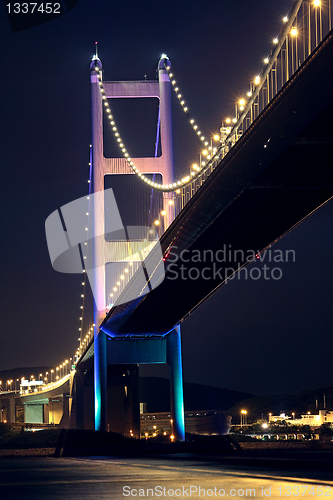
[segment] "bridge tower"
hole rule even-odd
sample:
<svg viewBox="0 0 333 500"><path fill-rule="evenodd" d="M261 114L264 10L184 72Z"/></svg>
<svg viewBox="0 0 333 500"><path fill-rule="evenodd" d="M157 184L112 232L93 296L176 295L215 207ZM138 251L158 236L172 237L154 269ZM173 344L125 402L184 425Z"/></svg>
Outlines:
<svg viewBox="0 0 333 500"><path fill-rule="evenodd" d="M165 66L172 66L166 55L162 55L158 64L158 81L103 82L106 98L143 98L154 97L159 99L161 151L161 156L156 157L132 158L133 163L141 173L148 174L160 173L164 184L172 184L174 179L173 141L172 136L172 108L171 104L172 86L168 75ZM93 258L94 262L93 276L88 276L91 284L93 279L93 283L95 303L94 318L95 327L94 338L94 380L95 430L107 430L107 339L105 333L99 330L99 326L105 317L107 302L106 292L105 247L109 244L94 235L105 235L104 194L98 197L97 204L94 208ZM96 53L90 65L91 77L92 121L92 170L93 192L104 192L104 177L109 174L134 174L125 158L105 158L103 151L103 101L100 88L98 74L102 77L102 64ZM172 354L169 358L169 363L171 374L171 408L174 415L181 415L175 417L176 439L184 440L184 419L181 360L180 339L180 326L170 335L169 350ZM174 211L171 203L172 193L163 193L163 202L165 214L165 230L171 223L174 216ZM178 431L178 427L183 430Z"/></svg>

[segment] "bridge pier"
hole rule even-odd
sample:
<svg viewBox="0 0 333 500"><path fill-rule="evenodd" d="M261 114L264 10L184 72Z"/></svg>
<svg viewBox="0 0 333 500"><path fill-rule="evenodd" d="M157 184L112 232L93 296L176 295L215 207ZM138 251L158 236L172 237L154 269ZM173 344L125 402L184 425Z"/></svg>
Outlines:
<svg viewBox="0 0 333 500"><path fill-rule="evenodd" d="M97 334L94 339L94 400L95 422L95 430L102 431L107 431L107 358L106 335L101 331L97 330Z"/></svg>
<svg viewBox="0 0 333 500"><path fill-rule="evenodd" d="M131 409L131 414L130 418L132 431L134 435L139 435L136 425L139 420L136 406L139 400L138 393L138 376L134 376L137 372L137 365L144 364L168 364L170 369L170 400L172 427L172 433L176 441L185 441L185 435L184 406L183 391L182 360L181 347L181 333L179 325L163 338L139 339L107 339L107 365L131 365L133 373L126 385L127 395Z"/></svg>
<svg viewBox="0 0 333 500"><path fill-rule="evenodd" d="M79 429L84 429L84 419L85 411L84 413L85 408L84 401L84 370L79 367L76 367L75 382L75 406L76 428Z"/></svg>
<svg viewBox="0 0 333 500"><path fill-rule="evenodd" d="M181 349L181 339L180 326L178 325L173 331L168 334L167 339L167 363L169 364L170 372L170 397L171 417L172 423L171 428L176 441L185 441L185 435L184 405L183 390L182 360Z"/></svg>
<svg viewBox="0 0 333 500"><path fill-rule="evenodd" d="M9 398L9 423L15 423L15 398L13 397L11 398Z"/></svg>
<svg viewBox="0 0 333 500"><path fill-rule="evenodd" d="M140 438L140 408L139 404L140 400L139 395L139 365L133 365L130 370L129 378L128 395L129 404L130 412L130 426L134 437Z"/></svg>

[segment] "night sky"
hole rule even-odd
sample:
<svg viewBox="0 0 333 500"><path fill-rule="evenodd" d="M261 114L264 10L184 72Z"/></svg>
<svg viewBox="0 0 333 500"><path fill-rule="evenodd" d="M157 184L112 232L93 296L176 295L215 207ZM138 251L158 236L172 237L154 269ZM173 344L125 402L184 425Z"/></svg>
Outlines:
<svg viewBox="0 0 333 500"><path fill-rule="evenodd" d="M45 218L60 206L87 194L88 186L90 130L90 82L89 65L97 42L106 80L155 79L159 56L164 52L170 57L173 72L186 100L191 116L195 117L207 136L217 131L223 118L233 113L235 101L248 89L250 80L260 71L263 58L270 52L273 38L279 33L282 18L290 8L291 0L207 0L123 1L81 0L76 7L57 20L13 34L3 5L0 11L0 35L2 51L1 78L1 170L2 180L1 213L1 305L0 370L24 366L56 365L73 355L77 345L81 299L81 275L60 274L52 269L45 239ZM284 263L282 280L232 280L182 324L184 380L264 395L299 391L333 384L331 356L333 351L332 318L332 226L333 202L323 207L280 241L273 249L295 250L295 262ZM166 374L162 367L157 370L141 368L141 374ZM189 150L189 165L193 160L193 151ZM139 123L137 129L145 128Z"/></svg>

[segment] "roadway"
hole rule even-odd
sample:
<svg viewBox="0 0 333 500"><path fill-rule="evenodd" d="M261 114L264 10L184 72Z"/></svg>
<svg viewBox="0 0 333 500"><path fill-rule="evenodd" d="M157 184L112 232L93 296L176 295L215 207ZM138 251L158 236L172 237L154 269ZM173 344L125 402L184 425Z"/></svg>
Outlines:
<svg viewBox="0 0 333 500"><path fill-rule="evenodd" d="M333 472L307 471L298 470L291 473L288 469L288 461L283 461L278 469L269 470L262 468L233 466L221 463L217 460L195 459L184 456L171 459L159 458L122 458L102 457L71 459L4 459L0 460L0 472L1 498L32 500L75 499L86 500L122 499L138 497L171 498L250 498L255 499L269 497L273 500L289 497L306 499L327 498L333 498Z"/></svg>

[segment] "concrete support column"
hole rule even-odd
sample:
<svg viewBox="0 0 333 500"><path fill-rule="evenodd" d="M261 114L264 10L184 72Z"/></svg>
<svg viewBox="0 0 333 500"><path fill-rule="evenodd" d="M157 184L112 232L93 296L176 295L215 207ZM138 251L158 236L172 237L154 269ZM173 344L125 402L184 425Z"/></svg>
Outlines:
<svg viewBox="0 0 333 500"><path fill-rule="evenodd" d="M130 411L130 419L131 429L135 438L140 438L140 410L139 387L139 365L134 365L130 370L130 383L128 388L129 392L128 397L129 395Z"/></svg>
<svg viewBox="0 0 333 500"><path fill-rule="evenodd" d="M170 368L170 396L171 408L172 432L176 441L185 441L185 428L184 409L183 386L182 366L181 343L181 337L180 326L177 326L167 337L167 362Z"/></svg>
<svg viewBox="0 0 333 500"><path fill-rule="evenodd" d="M9 398L9 423L15 423L15 398L13 397L11 398Z"/></svg>
<svg viewBox="0 0 333 500"><path fill-rule="evenodd" d="M162 56L158 66L159 72L160 105L160 129L161 139L163 183L170 186L174 181L174 166L173 143L172 118L172 87L165 65L171 65L170 61L165 57ZM166 213L165 220L165 231L174 219L174 207L168 201L172 202L173 198L172 193L163 193L163 199L164 209Z"/></svg>
<svg viewBox="0 0 333 500"><path fill-rule="evenodd" d="M68 422L69 416L69 397L67 394L63 394L63 420L67 422Z"/></svg>
<svg viewBox="0 0 333 500"><path fill-rule="evenodd" d="M84 371L77 367L75 376L76 392L75 404L76 412L76 429L85 429L84 422Z"/></svg>
<svg viewBox="0 0 333 500"><path fill-rule="evenodd" d="M43 411L43 419L44 423L50 424L49 411L50 399L49 402L46 404L44 404Z"/></svg>
<svg viewBox="0 0 333 500"><path fill-rule="evenodd" d="M107 431L107 344L106 336L103 331L99 331L94 340L94 399L95 421L95 430L102 431Z"/></svg>

